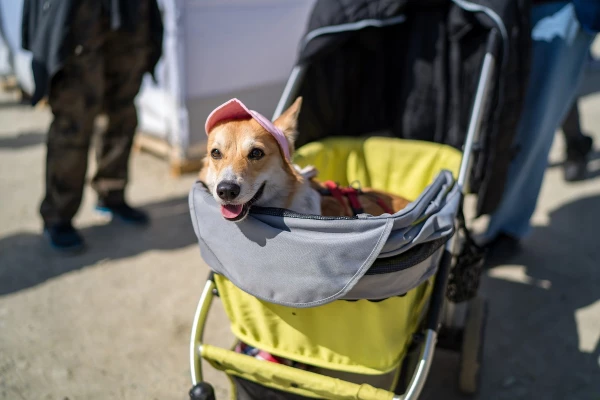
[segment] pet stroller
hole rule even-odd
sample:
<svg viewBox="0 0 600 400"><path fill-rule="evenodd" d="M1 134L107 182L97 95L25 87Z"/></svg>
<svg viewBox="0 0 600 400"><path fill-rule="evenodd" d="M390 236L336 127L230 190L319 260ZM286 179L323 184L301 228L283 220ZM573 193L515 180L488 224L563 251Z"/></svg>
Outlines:
<svg viewBox="0 0 600 400"><path fill-rule="evenodd" d="M502 9L466 1L321 0L316 3L300 53L277 108L274 119L299 95L304 97L294 162L301 166L314 165L319 171L319 178L348 186L357 181L362 185L396 193L412 201L403 211L379 216L329 217L304 215L281 209L255 207L241 224L223 220L211 195L199 181L190 192L190 209L202 256L212 270L203 290L194 319L190 348L193 400L215 399L211 385L203 381L201 361L205 360L230 378L234 399L417 399L423 389L436 346L460 351L459 386L464 393L477 391L486 314L485 300L476 295L483 258L464 226L462 207L465 195L485 185L491 160L485 145L501 148L493 133L506 97L506 68L522 64L507 62L520 25L514 21L507 25L508 16L529 18L519 1L494 1ZM237 341L232 349L217 348L201 340L210 306L216 296L222 301ZM242 343L269 353L273 362L264 361L235 350Z"/></svg>

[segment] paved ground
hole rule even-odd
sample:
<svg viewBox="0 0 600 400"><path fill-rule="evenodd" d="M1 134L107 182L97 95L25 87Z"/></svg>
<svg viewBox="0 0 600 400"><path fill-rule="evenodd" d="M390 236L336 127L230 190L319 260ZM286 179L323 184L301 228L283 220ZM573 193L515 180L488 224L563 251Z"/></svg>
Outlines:
<svg viewBox="0 0 600 400"><path fill-rule="evenodd" d="M152 227L143 230L106 222L92 214L93 194L88 191L76 222L90 246L86 254L67 258L53 253L41 239L37 210L42 192L45 130L50 118L48 112L17 105L8 93L0 96L0 400L184 399L189 385L187 349L193 311L208 269L199 256L188 214L186 195L195 177L187 176L176 181L168 176L166 164L142 153L133 156L130 196L134 203L145 207L153 217ZM597 232L600 221L600 153L595 153L590 180L569 186L563 182L559 163L563 144L559 137L552 153L553 166L548 170L532 236L525 243L525 251L508 265L498 266L489 271L482 288L491 301L481 399L600 399L600 243ZM426 399L458 399L455 389L456 356L438 353L426 392ZM207 341L228 346L232 340L222 310L217 306L212 314ZM587 98L582 105L584 126L600 141L600 96ZM222 397L228 390L223 377L213 372L208 375Z"/></svg>

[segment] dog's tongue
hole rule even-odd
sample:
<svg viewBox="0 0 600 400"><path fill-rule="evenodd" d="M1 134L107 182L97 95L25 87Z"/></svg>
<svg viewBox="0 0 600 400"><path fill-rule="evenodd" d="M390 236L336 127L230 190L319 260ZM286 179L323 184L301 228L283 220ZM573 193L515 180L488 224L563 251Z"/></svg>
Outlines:
<svg viewBox="0 0 600 400"><path fill-rule="evenodd" d="M221 205L221 212L223 217L231 219L234 218L238 217L241 213L243 209L243 205Z"/></svg>

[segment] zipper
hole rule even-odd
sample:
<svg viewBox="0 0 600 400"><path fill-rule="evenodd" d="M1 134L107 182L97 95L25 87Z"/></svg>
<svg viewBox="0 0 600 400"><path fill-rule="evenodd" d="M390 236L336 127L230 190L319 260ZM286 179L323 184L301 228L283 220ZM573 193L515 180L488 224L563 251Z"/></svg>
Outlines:
<svg viewBox="0 0 600 400"><path fill-rule="evenodd" d="M297 213L292 211L280 208L269 207L265 207L253 206L250 211L251 214L270 215L270 216L285 217L302 219L315 220L353 220L360 219L356 216L350 217L331 217L315 215Z"/></svg>
<svg viewBox="0 0 600 400"><path fill-rule="evenodd" d="M420 244L409 250L396 256L388 258L378 258L364 275L378 275L398 272L412 267L421 263L431 256L449 240L451 236L448 237L440 238L433 241Z"/></svg>

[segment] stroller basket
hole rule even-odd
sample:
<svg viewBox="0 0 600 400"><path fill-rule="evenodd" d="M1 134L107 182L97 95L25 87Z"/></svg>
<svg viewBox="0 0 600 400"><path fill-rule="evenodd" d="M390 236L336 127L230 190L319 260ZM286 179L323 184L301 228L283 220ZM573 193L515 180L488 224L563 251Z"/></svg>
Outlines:
<svg viewBox="0 0 600 400"><path fill-rule="evenodd" d="M435 271L445 243L454 233L454 221L460 202L460 191L449 171L442 171L420 196L403 210L392 215L373 216L362 214L354 218L344 217L329 218L292 213L286 210L255 207L244 221L232 224L221 217L215 200L200 182L195 185L190 195L190 207L192 211L194 227L204 259L212 270L226 277L241 289L262 300L290 307L313 307L342 299L380 299L404 294L427 280ZM359 139L347 140L359 148L379 150L370 155L374 158L393 158L406 162L410 157L403 158L401 154L415 154L414 149L430 148L435 154L445 147L446 152L459 153L447 146L385 138L373 138L365 141ZM340 164L335 162L325 162L319 165ZM231 251L231 243L235 243L235 251ZM455 169L459 157L455 154ZM403 178L415 182L414 177ZM302 159L302 148L299 153Z"/></svg>
<svg viewBox="0 0 600 400"><path fill-rule="evenodd" d="M401 364L413 339L413 335L423 323L433 289L433 276L442 262L446 242L453 235L455 216L461 201L461 193L453 178L458 173L462 153L446 145L389 138L373 137L369 138L337 138L309 144L298 150L294 161L301 165L316 165L324 177L346 184L358 179L372 187L406 193L413 202L403 210L393 215L372 216L362 215L357 218L314 218L276 209L255 209L240 225L225 221L215 209L214 200L201 183L196 184L190 194L190 206L203 257L216 274L210 280L204 296L211 297L216 289L228 315L233 333L239 340L275 355L307 364L319 369L320 373L299 370L283 365L271 365L237 353L202 344L202 357L230 375L273 388L309 397L367 399L391 398L388 392L373 388L378 385L392 391L397 383ZM323 375L322 370L350 374L354 379L341 380ZM383 180L379 163L390 165L389 174ZM196 320L202 322L204 312L200 306ZM370 378L384 384L369 385ZM230 251L230 244L235 243L236 251ZM277 252L278 245L287 251Z"/></svg>

